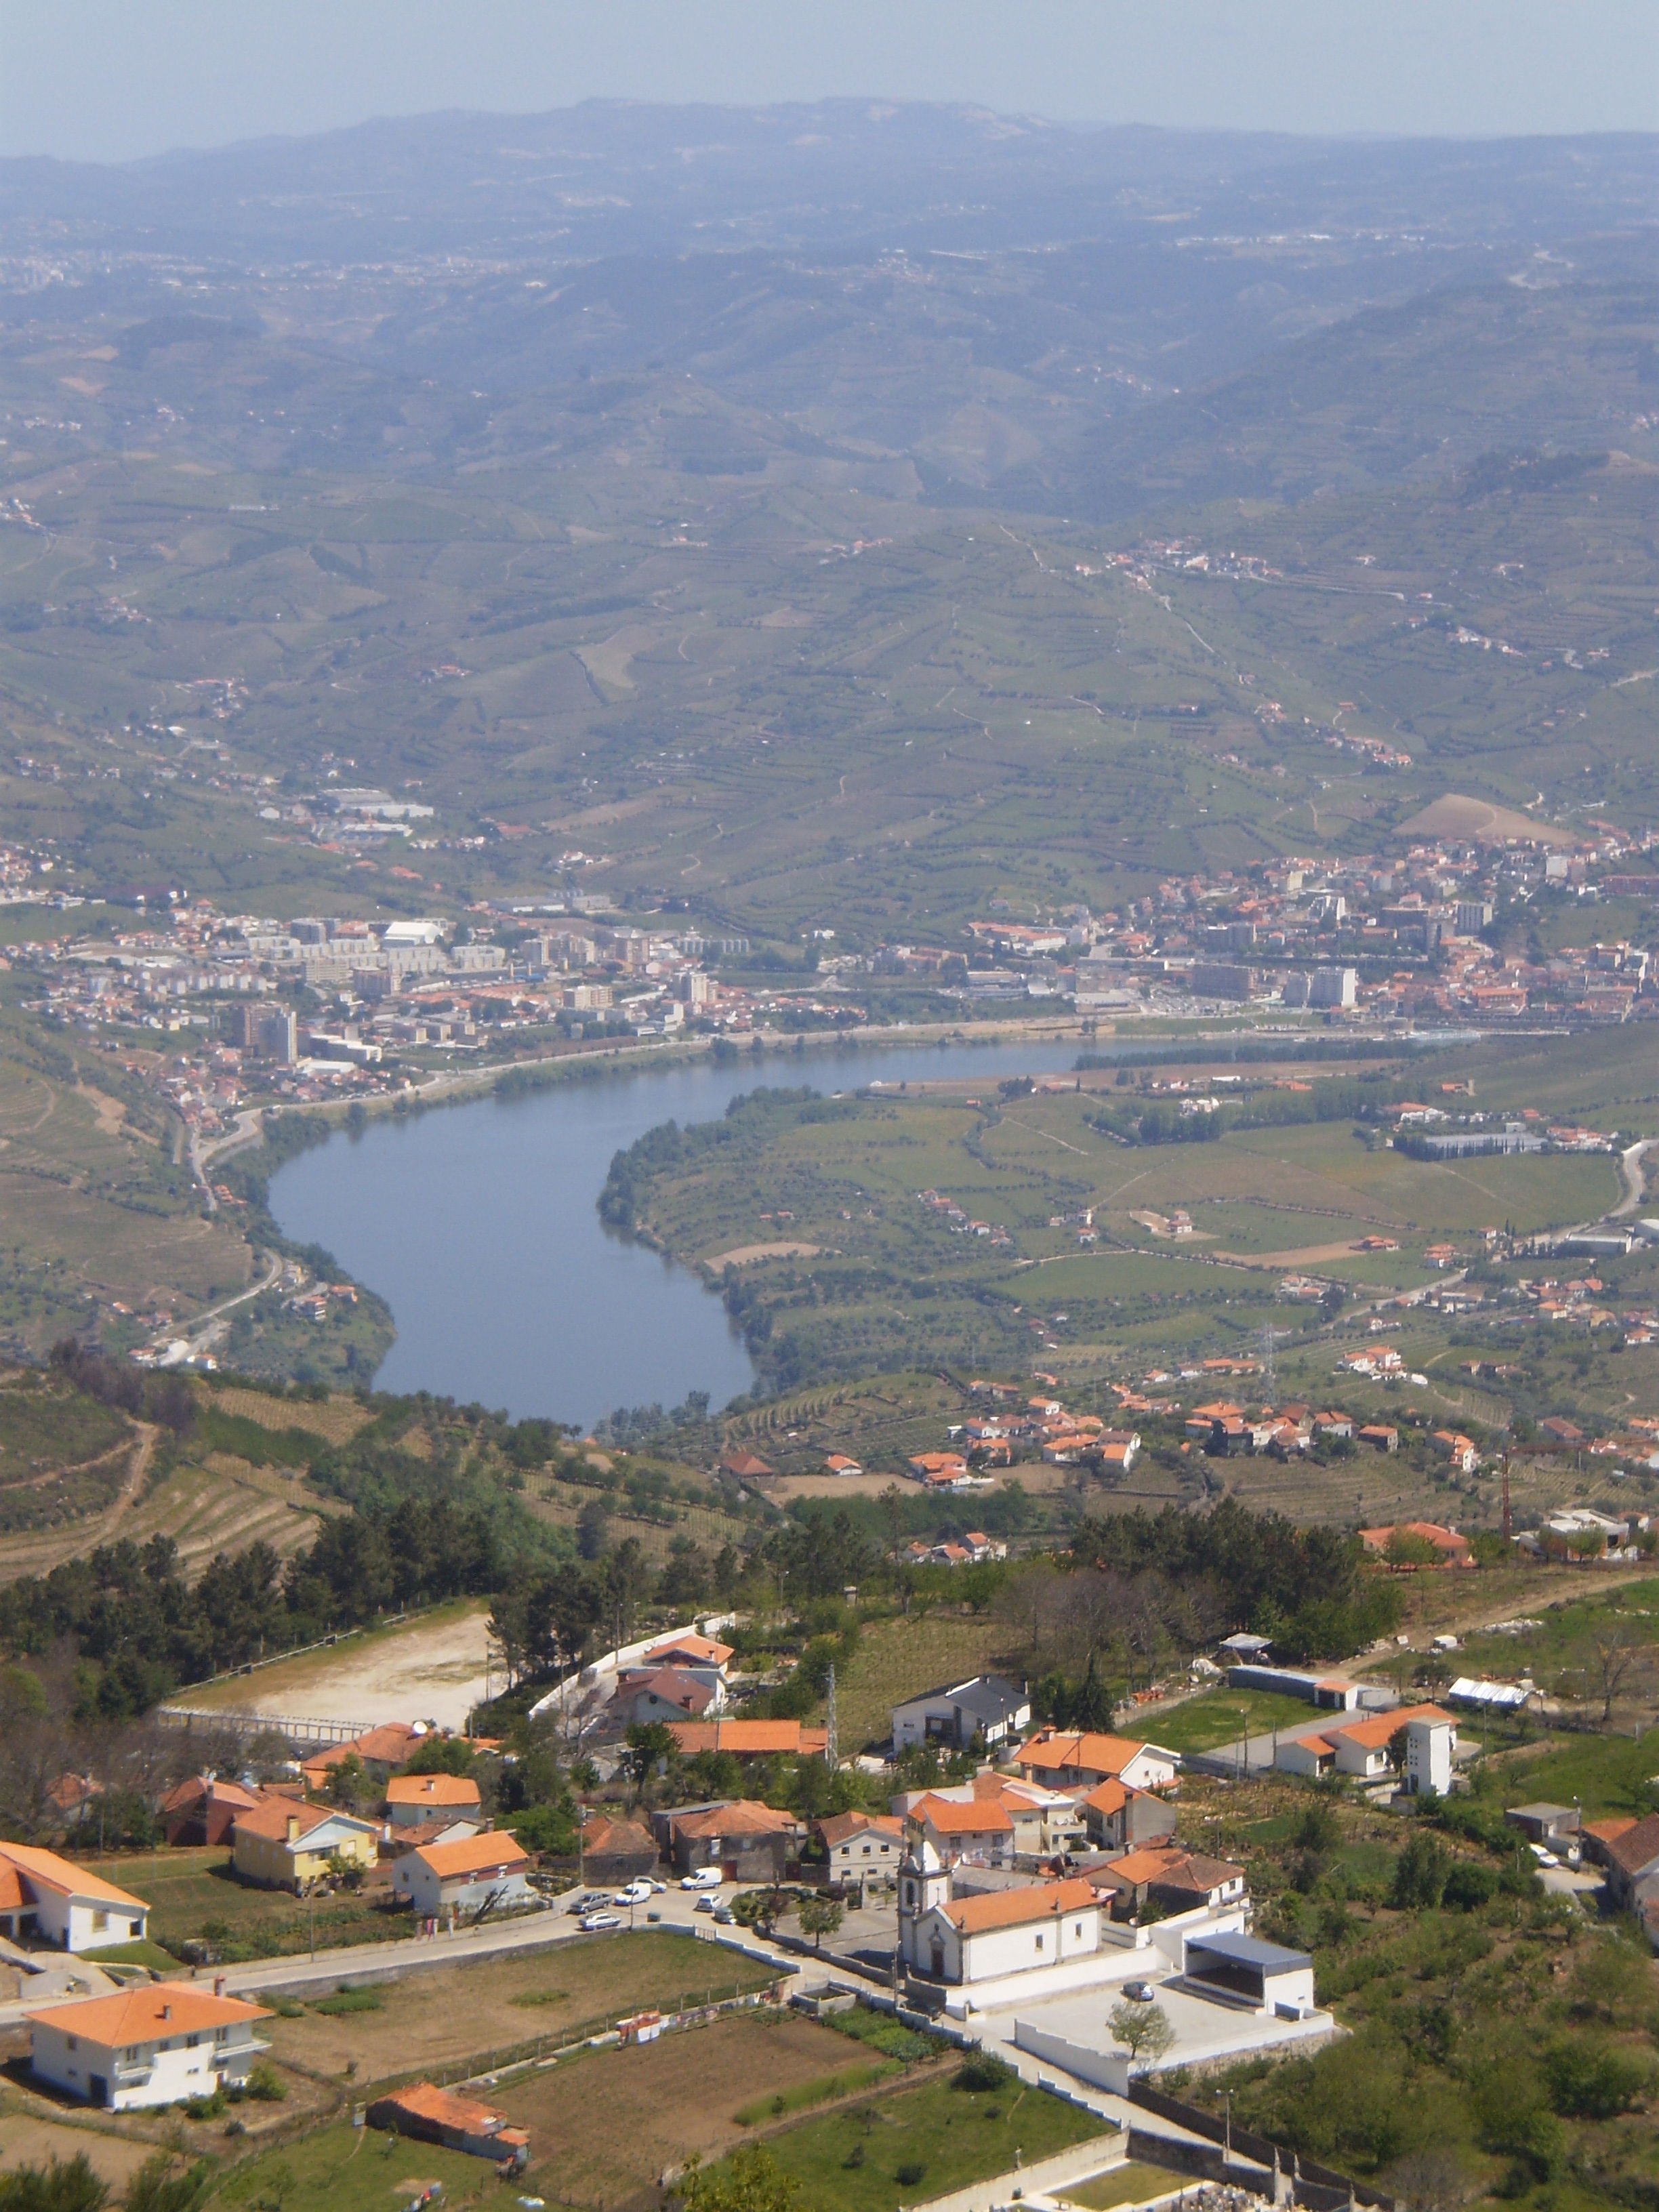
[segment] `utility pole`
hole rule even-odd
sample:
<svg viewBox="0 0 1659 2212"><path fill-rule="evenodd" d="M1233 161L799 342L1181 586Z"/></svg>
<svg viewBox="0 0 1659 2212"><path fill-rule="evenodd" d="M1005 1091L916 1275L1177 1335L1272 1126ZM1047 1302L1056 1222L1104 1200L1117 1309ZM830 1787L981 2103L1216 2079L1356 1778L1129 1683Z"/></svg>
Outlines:
<svg viewBox="0 0 1659 2212"><path fill-rule="evenodd" d="M1503 1455L1502 1473L1502 1533L1506 1543L1512 1539L1512 1522L1510 1476L1510 1455L1507 1448Z"/></svg>
<svg viewBox="0 0 1659 2212"><path fill-rule="evenodd" d="M836 1670L832 1662L829 1669L827 1690L827 1722L824 1758L826 1764L832 1771L838 1767L838 1741Z"/></svg>

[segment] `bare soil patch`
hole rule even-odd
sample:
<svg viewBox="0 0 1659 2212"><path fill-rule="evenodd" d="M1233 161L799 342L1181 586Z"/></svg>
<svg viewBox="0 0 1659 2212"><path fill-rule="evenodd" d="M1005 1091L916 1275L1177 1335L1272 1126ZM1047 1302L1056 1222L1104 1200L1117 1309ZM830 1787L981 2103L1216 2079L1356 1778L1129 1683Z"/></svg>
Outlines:
<svg viewBox="0 0 1659 2212"><path fill-rule="evenodd" d="M710 1256L703 1264L718 1269L728 1264L740 1266L770 1258L817 1257L822 1249L817 1245L802 1242L777 1242L742 1246Z"/></svg>
<svg viewBox="0 0 1659 2212"><path fill-rule="evenodd" d="M480 1601L460 1607L448 1607L400 1627L342 1639L334 1648L278 1662L202 1691L191 1701L199 1705L317 1719L353 1720L367 1725L386 1720L427 1719L457 1729L485 1692L489 1604Z"/></svg>
<svg viewBox="0 0 1659 2212"><path fill-rule="evenodd" d="M122 2190L156 2148L152 2142L127 2139L94 2129L58 2124L28 2114L0 2114L0 2174L25 2165L45 2166L54 2158L68 2162L83 2152L98 2176L115 2191Z"/></svg>
<svg viewBox="0 0 1659 2212"><path fill-rule="evenodd" d="M337 1447L344 1444L375 1416L350 1396L337 1395L320 1401L290 1400L253 1390L232 1387L215 1389L211 1402L227 1413L278 1432L293 1427L312 1434Z"/></svg>
<svg viewBox="0 0 1659 2212"><path fill-rule="evenodd" d="M675 2033L651 2044L593 2053L496 2093L495 2101L532 2135L532 2170L557 2166L559 2197L568 2204L605 2204L608 2212L630 2212L658 2203L658 2177L696 2153L708 2162L749 2136L732 2115L749 2100L834 2073L860 2057L860 2048L836 2033L793 2014L738 2014L702 2028Z"/></svg>
<svg viewBox="0 0 1659 2212"><path fill-rule="evenodd" d="M313 2012L265 2023L276 2057L325 2075L338 2075L355 2060L360 2084L425 2069L438 2069L562 2033L629 2010L649 2007L665 2010L716 1994L763 1987L766 1973L736 1953L690 1937L641 1931L561 1943L544 1952L510 1954L439 1968L410 1970L400 1980L376 1983L381 2008L331 2016ZM852 2046L832 2036L836 2049L843 2054ZM526 1996L546 1997L546 2002L514 2002Z"/></svg>

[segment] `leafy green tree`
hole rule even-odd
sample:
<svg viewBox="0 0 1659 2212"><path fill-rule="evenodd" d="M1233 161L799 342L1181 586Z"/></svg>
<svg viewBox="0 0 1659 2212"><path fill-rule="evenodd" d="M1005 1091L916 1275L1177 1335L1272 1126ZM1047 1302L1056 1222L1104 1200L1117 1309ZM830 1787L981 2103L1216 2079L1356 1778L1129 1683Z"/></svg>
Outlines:
<svg viewBox="0 0 1659 2212"><path fill-rule="evenodd" d="M1133 2067L1146 2070L1170 2051L1176 2040L1176 2031L1165 2010L1158 2003L1139 2003L1124 2000L1113 2008L1107 2022L1113 2037L1129 2051Z"/></svg>
<svg viewBox="0 0 1659 2212"><path fill-rule="evenodd" d="M1543 2068L1551 2102L1557 2114L1601 2121L1626 2112L1643 2100L1654 2086L1655 2067L1650 2056L1599 2038L1580 2034L1559 2039L1544 2053Z"/></svg>
<svg viewBox="0 0 1659 2212"><path fill-rule="evenodd" d="M717 2166L705 2169L695 2157L689 2164L676 2187L684 2212L804 2212L805 2202L800 2185L762 2144L743 2145Z"/></svg>
<svg viewBox="0 0 1659 2212"><path fill-rule="evenodd" d="M163 2150L149 2158L130 2179L122 2199L124 2212L195 2212L204 2198L214 2173L211 2164L204 2160L182 2168L172 2153ZM284 2093L273 2069L264 2065L253 2070L276 2082L275 2095L280 2098ZM270 2095L270 2090L254 2090L250 2082L250 2094Z"/></svg>
<svg viewBox="0 0 1659 2212"><path fill-rule="evenodd" d="M466 1738L429 1735L422 1740L404 1763L404 1772L413 1775L443 1774L460 1778L470 1777L476 1771L477 1756L472 1744Z"/></svg>
<svg viewBox="0 0 1659 2212"><path fill-rule="evenodd" d="M1443 1848L1432 1835L1419 1830L1412 1833L1395 1861L1389 1900L1395 1910L1409 1911L1431 1909L1438 1905L1449 1875L1449 1859Z"/></svg>
<svg viewBox="0 0 1659 2212"><path fill-rule="evenodd" d="M814 1896L805 1899L799 1906L798 1917L803 1935L813 1938L815 1951L821 1952L824 1936L833 1936L841 1926L843 1917L843 1908L840 1902L826 1896Z"/></svg>

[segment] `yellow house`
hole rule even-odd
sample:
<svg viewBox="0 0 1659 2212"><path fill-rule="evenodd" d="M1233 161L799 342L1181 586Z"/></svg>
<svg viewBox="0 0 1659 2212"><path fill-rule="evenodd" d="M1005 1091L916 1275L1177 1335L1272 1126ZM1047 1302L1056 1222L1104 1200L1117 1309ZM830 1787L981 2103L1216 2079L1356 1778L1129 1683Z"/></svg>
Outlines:
<svg viewBox="0 0 1659 2212"><path fill-rule="evenodd" d="M343 1862L367 1869L375 1864L378 1832L375 1825L331 1808L307 1805L286 1799L276 1799L260 1804L239 1816L233 1826L233 1866L246 1880L302 1894Z"/></svg>

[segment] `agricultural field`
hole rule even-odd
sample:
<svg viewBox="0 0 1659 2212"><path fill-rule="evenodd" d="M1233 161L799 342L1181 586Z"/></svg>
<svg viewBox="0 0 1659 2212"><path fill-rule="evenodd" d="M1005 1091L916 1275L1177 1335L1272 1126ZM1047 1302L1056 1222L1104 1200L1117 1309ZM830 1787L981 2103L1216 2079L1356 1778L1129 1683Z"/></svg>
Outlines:
<svg viewBox="0 0 1659 2212"><path fill-rule="evenodd" d="M1180 1752L1207 1752L1249 1736L1307 1722L1310 1710L1305 1701L1280 1694L1229 1688L1216 1689L1164 1708L1156 1703L1124 1711L1115 1724L1123 1735Z"/></svg>
<svg viewBox="0 0 1659 2212"><path fill-rule="evenodd" d="M1008 1624L981 1616L959 1614L936 1608L915 1615L867 1623L850 1658L837 1667L837 1723L844 1754L890 1739L891 1707L900 1699L992 1668L1009 1638Z"/></svg>
<svg viewBox="0 0 1659 2212"><path fill-rule="evenodd" d="M764 1988L773 1976L736 1952L680 1935L626 1931L453 1966L430 1966L353 1989L347 2009L337 1997L283 2002L281 2016L267 2025L276 2063L334 2076L351 2063L360 2085L429 2072L453 2076L457 2067L484 2063L487 2054L536 2045L555 2048L574 2031L594 2033L622 2014L648 2008L670 2011ZM844 2057L853 2047L837 2038L833 2048Z"/></svg>
<svg viewBox="0 0 1659 2212"><path fill-rule="evenodd" d="M659 2176L695 2154L709 2162L764 2128L740 2122L737 2115L756 2100L766 2106L845 2071L860 2059L860 2045L830 2029L791 2014L740 2013L702 2027L665 2037L651 2045L583 2054L552 2069L521 2079L497 2092L499 2107L530 2132L536 2158L532 2175L570 2206L615 2206L622 2212L657 2203ZM768 2147L775 2150L785 2137L767 2133Z"/></svg>
<svg viewBox="0 0 1659 2212"><path fill-rule="evenodd" d="M244 1882L232 1871L229 1852L219 1847L161 1848L155 1851L87 1858L82 1863L151 1905L150 1938L173 1959L183 1959L187 1947L201 1945L224 1963L294 1955L309 1951L313 1927L319 1949L394 1938L409 1934L408 1913L382 1909L391 1891L340 1892L310 1902Z"/></svg>
<svg viewBox="0 0 1659 2212"><path fill-rule="evenodd" d="M441 2190L445 2206L459 2208L499 2199L500 2182L489 2163L460 2152L352 2126L349 2120L336 2122L237 2165L210 2193L206 2203L226 2212L258 2212L262 2206L280 2204L285 2212L399 2212L434 2185Z"/></svg>
<svg viewBox="0 0 1659 2212"><path fill-rule="evenodd" d="M240 1236L204 1217L180 1152L180 1127L116 1056L98 1053L84 1042L46 1036L17 1009L18 978L0 973L0 1346L15 1357L40 1358L59 1337L84 1328L92 1318L121 1334L123 1314L198 1307L240 1291L249 1279L249 1252Z"/></svg>

